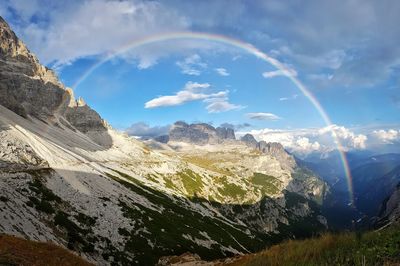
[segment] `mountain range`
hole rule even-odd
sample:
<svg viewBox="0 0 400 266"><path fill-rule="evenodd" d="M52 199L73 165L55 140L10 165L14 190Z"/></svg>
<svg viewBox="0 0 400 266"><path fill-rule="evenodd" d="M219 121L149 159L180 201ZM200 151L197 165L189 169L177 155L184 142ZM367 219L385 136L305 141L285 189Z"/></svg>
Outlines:
<svg viewBox="0 0 400 266"><path fill-rule="evenodd" d="M279 143L257 142L250 134L237 141L233 129L200 124L189 125L183 122L176 122L162 142L152 141L142 142L115 130L80 98L76 99L72 91L60 82L54 72L42 65L15 34L4 20L0 18L0 138L0 233L32 240L51 242L69 249L89 261L101 265L154 265L163 256L179 255L187 252L194 253L207 260L254 252L286 238L309 236L326 228L326 219L321 215L320 208L329 186L310 170L298 164L293 156L285 151Z"/></svg>

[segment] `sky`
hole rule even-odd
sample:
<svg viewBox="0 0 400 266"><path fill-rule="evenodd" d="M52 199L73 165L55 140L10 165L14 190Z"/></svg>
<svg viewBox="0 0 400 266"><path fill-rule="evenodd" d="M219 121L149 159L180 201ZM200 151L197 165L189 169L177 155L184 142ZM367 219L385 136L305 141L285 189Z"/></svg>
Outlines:
<svg viewBox="0 0 400 266"><path fill-rule="evenodd" d="M400 34L399 1L346 0L334 1L323 0L297 1L262 0L246 1L233 0L205 1L81 0L56 1L46 0L1 0L0 15L7 20L17 34L38 57L43 64L54 69L63 83L74 90L76 96L80 96L115 128L139 136L155 136L166 133L170 125L179 119L190 123L206 122L216 126L222 125L235 128L238 136L250 132L260 139L280 142L291 151L304 155L313 152L328 152L336 147L335 136L347 150L374 150L382 152L400 152ZM168 38L139 45L134 44L146 39L157 40L157 36L177 36L176 32L212 34L251 45L285 66L283 71L236 45L216 41L211 38ZM329 126L316 108L287 75L299 80L322 107L332 122ZM98 65L93 71L85 75L94 65Z"/></svg>

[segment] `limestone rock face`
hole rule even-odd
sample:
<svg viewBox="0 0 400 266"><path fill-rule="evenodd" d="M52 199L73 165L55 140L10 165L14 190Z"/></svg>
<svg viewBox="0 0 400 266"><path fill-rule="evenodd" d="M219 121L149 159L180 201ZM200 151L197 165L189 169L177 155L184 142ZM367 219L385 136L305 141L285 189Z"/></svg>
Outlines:
<svg viewBox="0 0 400 266"><path fill-rule="evenodd" d="M31 53L10 28L6 22L0 17L0 104L21 116L26 118L31 117L37 118L48 123L59 123L71 129L75 129L87 135L98 144L107 148L112 145L111 139L107 132L107 125L97 112L92 109L80 98L76 101L74 97L72 89L67 89L58 79L53 71L41 65L35 55Z"/></svg>
<svg viewBox="0 0 400 266"><path fill-rule="evenodd" d="M106 122L101 118L99 114L87 105L81 97L76 101L70 103L65 112L64 116L71 126L72 125L75 129L87 135L94 141L98 144L105 147L109 147L112 145L112 141L107 132L108 130L108 126Z"/></svg>
<svg viewBox="0 0 400 266"><path fill-rule="evenodd" d="M0 136L1 140L0 145L0 170L5 169L11 171L22 168L27 169L34 167L46 167L49 165L44 160L37 155L31 147L22 141L18 139L13 138L4 131L0 131ZM22 161L25 164L21 164Z"/></svg>
<svg viewBox="0 0 400 266"><path fill-rule="evenodd" d="M82 99L78 99L75 106L69 106L66 110L65 117L70 124L83 133L86 133L92 131L103 131L107 129L105 123L98 113L85 104Z"/></svg>
<svg viewBox="0 0 400 266"><path fill-rule="evenodd" d="M396 221L400 221L400 183L399 183L394 191L391 195L391 196L387 198L383 204L378 222L378 225L382 225Z"/></svg>
<svg viewBox="0 0 400 266"><path fill-rule="evenodd" d="M217 135L220 139L227 139L234 140L236 139L235 136L234 130L232 128L220 127L216 127Z"/></svg>
<svg viewBox="0 0 400 266"><path fill-rule="evenodd" d="M168 143L169 140L169 136L167 135L162 135L157 137L154 139L158 142L163 143Z"/></svg>
<svg viewBox="0 0 400 266"><path fill-rule="evenodd" d="M0 16L0 104L24 117L31 116L42 119L46 119L52 117L56 114L64 112L70 99L70 95L59 81L53 72L40 64L38 60L17 37L4 20Z"/></svg>
<svg viewBox="0 0 400 266"><path fill-rule="evenodd" d="M232 129L226 128L221 127L217 128L205 123L191 124L190 125L181 121L177 121L171 128L169 134L169 141L185 142L189 143L202 145L209 144L221 143L227 140L234 140L235 138L234 132Z"/></svg>
<svg viewBox="0 0 400 266"><path fill-rule="evenodd" d="M277 159L281 164L284 168L289 169L294 168L296 164L294 157L287 152L282 145L282 144L274 142L275 143L268 143L264 141L260 141L257 145L257 149L261 152L267 154L269 154Z"/></svg>
<svg viewBox="0 0 400 266"><path fill-rule="evenodd" d="M391 220L392 221L400 219L400 184L389 199L386 204L386 213L390 221Z"/></svg>
<svg viewBox="0 0 400 266"><path fill-rule="evenodd" d="M248 146L256 149L258 144L257 140L255 139L253 135L249 134L247 134L242 137L241 138L240 140L246 144Z"/></svg>

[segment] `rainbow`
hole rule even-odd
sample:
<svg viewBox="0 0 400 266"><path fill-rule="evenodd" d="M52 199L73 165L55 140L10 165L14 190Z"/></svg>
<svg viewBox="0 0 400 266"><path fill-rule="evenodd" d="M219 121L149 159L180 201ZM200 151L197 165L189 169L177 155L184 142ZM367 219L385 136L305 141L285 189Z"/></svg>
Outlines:
<svg viewBox="0 0 400 266"><path fill-rule="evenodd" d="M251 44L229 37L221 35L199 32L174 32L170 33L158 34L140 39L136 39L122 46L117 50L112 52L86 70L73 85L72 88L76 88L101 65L117 56L122 54L132 49L151 44L166 41L180 40L187 39L211 41L228 45L241 49L270 64L282 72L286 77L290 79L293 83L310 102L318 112L327 126L331 126L332 122L328 115L321 105L318 100L297 77L293 75L291 71L283 64L255 47ZM346 157L345 150L342 145L336 134L332 134L338 149L346 177L349 194L350 202L353 205L353 195L352 178L348 162Z"/></svg>

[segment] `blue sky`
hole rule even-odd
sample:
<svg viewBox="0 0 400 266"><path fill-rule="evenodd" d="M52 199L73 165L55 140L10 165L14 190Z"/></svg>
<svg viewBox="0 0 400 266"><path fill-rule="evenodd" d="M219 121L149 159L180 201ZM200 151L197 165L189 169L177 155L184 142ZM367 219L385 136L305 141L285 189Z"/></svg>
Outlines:
<svg viewBox="0 0 400 266"><path fill-rule="evenodd" d="M55 69L65 86L73 86L86 70L110 53L129 43L151 36L179 31L220 34L249 43L283 63L300 80L304 83L325 109L335 126L327 127L316 110L288 78L277 73L274 67L237 47L205 40L184 39L154 43L126 51L101 66L74 88L75 94L80 96L116 128L136 134L144 131L150 134L164 133L170 124L178 120L208 122L217 125L229 123L239 131L250 131L260 139L283 142L288 148L301 153L329 150L332 146L332 134L338 135L348 149L379 149L397 151L400 140L400 76L400 31L398 13L400 3L396 1L306 1L194 1L86 0L82 1L18 0L4 0L0 5L0 13L10 24L18 35L39 58L41 62Z"/></svg>

